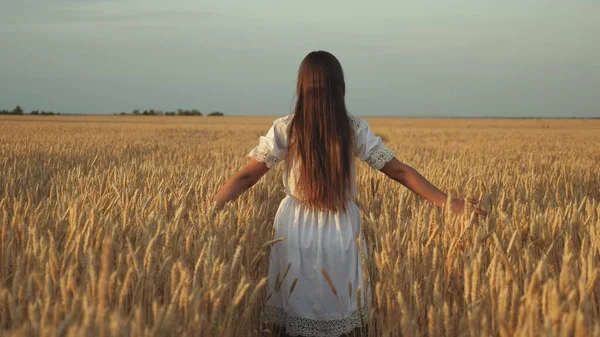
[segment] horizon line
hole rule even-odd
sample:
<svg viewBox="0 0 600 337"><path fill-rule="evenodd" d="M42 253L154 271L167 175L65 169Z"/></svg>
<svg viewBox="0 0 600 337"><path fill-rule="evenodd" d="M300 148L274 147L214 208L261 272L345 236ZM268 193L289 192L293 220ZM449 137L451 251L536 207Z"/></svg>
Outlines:
<svg viewBox="0 0 600 337"><path fill-rule="evenodd" d="M356 115L360 117L371 118L395 118L418 119L600 119L600 116L550 116L404 116L400 115L396 116L390 115ZM102 114L69 113L60 113L60 115L33 115L26 113L21 115L11 115L14 116L24 116L47 117L74 116L87 116L92 117L96 116L101 117L121 117L125 116L140 117L188 117L186 118L195 117L199 118L206 117L213 117L217 118L230 117L254 117L259 118L272 117L272 118L284 116L286 115L229 115L225 114L222 116L209 116L205 115L199 116L178 116L156 115L135 115L131 114L123 115L116 115L112 113Z"/></svg>

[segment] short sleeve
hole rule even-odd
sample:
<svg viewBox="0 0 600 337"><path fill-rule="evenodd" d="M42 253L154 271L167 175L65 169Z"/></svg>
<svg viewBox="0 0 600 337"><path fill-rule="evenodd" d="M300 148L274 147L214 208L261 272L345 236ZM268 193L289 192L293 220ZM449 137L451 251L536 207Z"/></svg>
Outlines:
<svg viewBox="0 0 600 337"><path fill-rule="evenodd" d="M280 118L274 121L273 124L265 135L260 137L258 145L251 150L248 154L248 157L254 158L256 160L265 163L267 167L272 168L276 166L280 161L285 160L287 153L287 134L284 119Z"/></svg>
<svg viewBox="0 0 600 337"><path fill-rule="evenodd" d="M357 155L361 161L365 162L371 166L374 170L380 170L388 162L394 158L394 152L385 146L381 138L373 133L369 126L365 121L361 121L363 126L359 128L357 136Z"/></svg>

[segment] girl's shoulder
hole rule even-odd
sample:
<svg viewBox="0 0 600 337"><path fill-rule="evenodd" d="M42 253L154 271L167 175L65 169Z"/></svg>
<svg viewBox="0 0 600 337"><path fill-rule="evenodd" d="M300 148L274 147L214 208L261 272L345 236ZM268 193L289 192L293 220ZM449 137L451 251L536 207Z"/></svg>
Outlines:
<svg viewBox="0 0 600 337"><path fill-rule="evenodd" d="M362 130L368 127L368 123L366 121L359 117L348 114L348 118L349 118L352 129L357 134ZM276 119L273 124L279 127L283 127L284 128L288 126L293 118L294 114L293 113Z"/></svg>
<svg viewBox="0 0 600 337"><path fill-rule="evenodd" d="M274 124L277 125L281 124L286 125L288 125L291 121L293 117L293 114L291 114L275 119Z"/></svg>
<svg viewBox="0 0 600 337"><path fill-rule="evenodd" d="M368 123L366 121L359 117L348 114L348 115L352 129L354 130L355 134L357 134L362 130L368 127Z"/></svg>
<svg viewBox="0 0 600 337"><path fill-rule="evenodd" d="M273 121L273 126L279 133L287 135L290 125L291 120L292 122L293 114L288 115L284 116L278 118Z"/></svg>

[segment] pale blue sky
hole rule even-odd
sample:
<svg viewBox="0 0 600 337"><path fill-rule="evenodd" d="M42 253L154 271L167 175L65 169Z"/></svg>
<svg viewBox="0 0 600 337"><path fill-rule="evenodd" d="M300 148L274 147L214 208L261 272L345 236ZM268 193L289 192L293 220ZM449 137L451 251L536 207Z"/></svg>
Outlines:
<svg viewBox="0 0 600 337"><path fill-rule="evenodd" d="M204 112L220 110L229 115L284 115L291 111L298 65L307 52L319 49L327 50L339 57L346 74L348 108L352 114L368 116L600 116L600 1L531 0L390 1L262 0L159 0L0 0L0 109L21 105L27 110L42 109L73 113L109 113L151 108L165 110L197 108Z"/></svg>

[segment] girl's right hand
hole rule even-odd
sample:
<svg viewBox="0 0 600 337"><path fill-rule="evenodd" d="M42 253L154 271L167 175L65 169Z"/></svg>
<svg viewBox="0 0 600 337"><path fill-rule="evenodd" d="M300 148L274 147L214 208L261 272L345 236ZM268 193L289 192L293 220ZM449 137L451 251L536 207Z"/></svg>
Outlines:
<svg viewBox="0 0 600 337"><path fill-rule="evenodd" d="M452 212L456 214L462 214L465 210L466 201L462 198L456 198L451 201L451 203L450 207ZM469 199L468 202L470 206L470 207L467 208L473 208L473 211L477 214L482 216L485 217L487 216L487 212L482 208L476 205L480 202L477 200L473 199Z"/></svg>

